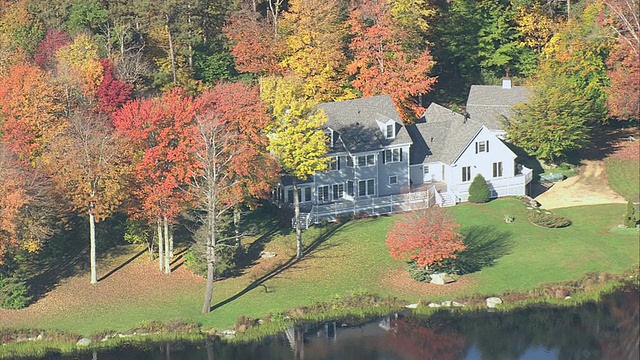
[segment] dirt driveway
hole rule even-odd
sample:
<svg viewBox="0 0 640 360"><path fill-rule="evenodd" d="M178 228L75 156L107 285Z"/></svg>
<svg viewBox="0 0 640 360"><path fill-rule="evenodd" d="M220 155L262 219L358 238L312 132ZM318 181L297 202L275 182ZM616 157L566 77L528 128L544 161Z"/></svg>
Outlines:
<svg viewBox="0 0 640 360"><path fill-rule="evenodd" d="M549 209L585 205L613 203L626 203L625 199L609 188L604 162L600 160L584 160L582 165L579 169L579 174L563 181L555 183L551 188L535 198L540 203L542 208Z"/></svg>

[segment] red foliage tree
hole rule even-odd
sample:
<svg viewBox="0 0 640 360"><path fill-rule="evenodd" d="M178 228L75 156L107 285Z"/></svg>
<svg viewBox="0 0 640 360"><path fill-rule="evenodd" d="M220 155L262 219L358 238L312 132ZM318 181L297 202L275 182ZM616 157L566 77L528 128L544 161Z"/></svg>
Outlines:
<svg viewBox="0 0 640 360"><path fill-rule="evenodd" d="M131 93L134 86L114 77L113 64L109 59L101 59L100 62L104 70L104 73L102 81L98 87L96 94L98 101L99 110L108 114L115 112L118 109L125 103L131 99Z"/></svg>
<svg viewBox="0 0 640 360"><path fill-rule="evenodd" d="M607 106L610 115L622 120L640 119L640 56L638 52L634 50L632 44L620 38L614 47L607 61L609 68L608 74L610 78L611 86L607 90L608 95Z"/></svg>
<svg viewBox="0 0 640 360"><path fill-rule="evenodd" d="M196 134L195 116L202 107L202 102L193 98L180 89L173 89L154 99L138 99L126 104L113 115L114 124L118 131L130 139L137 154L133 178L135 183L133 194L140 205L140 209L131 209L135 216L155 222L158 228L159 239L165 239L165 249L169 249L168 224L175 220L182 210L184 210L191 200L185 187L198 171L193 151ZM166 272L170 272L168 256L163 256L162 240L159 244L160 258L160 268Z"/></svg>
<svg viewBox="0 0 640 360"><path fill-rule="evenodd" d="M456 231L459 226L441 207L432 207L424 210L411 212L401 215L387 235L386 243L393 259L407 261L413 260L422 267L440 263L443 259L456 258L456 253L466 249L461 237Z"/></svg>
<svg viewBox="0 0 640 360"><path fill-rule="evenodd" d="M43 40L37 47L34 53L33 58L34 63L42 69L45 70L53 70L56 66L56 62L55 55L58 49L69 44L71 39L62 31L55 29L50 29Z"/></svg>
<svg viewBox="0 0 640 360"><path fill-rule="evenodd" d="M435 83L437 78L428 76L434 64L433 60L428 49L412 52L407 51L403 45L411 36L394 23L389 2L384 0L364 0L360 2L354 2L347 23L350 28L351 39L349 47L353 54L353 60L347 67L347 72L355 77L351 84L365 96L371 96L381 94L389 94L404 120L411 122L414 115L420 116L425 110L417 103L417 97L430 91Z"/></svg>

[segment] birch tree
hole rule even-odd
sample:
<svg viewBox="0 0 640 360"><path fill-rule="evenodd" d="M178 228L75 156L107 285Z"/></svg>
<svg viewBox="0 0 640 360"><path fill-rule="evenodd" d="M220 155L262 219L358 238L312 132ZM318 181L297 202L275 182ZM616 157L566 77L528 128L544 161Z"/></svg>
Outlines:
<svg viewBox="0 0 640 360"><path fill-rule="evenodd" d="M97 284L95 224L110 216L118 207L124 199L127 193L126 189L130 167L127 161L127 145L110 127L108 118L97 115L88 110L74 112L59 134L47 144L47 148L42 157L44 163L49 169L56 183L68 199L74 210L88 216L90 233L91 284Z"/></svg>

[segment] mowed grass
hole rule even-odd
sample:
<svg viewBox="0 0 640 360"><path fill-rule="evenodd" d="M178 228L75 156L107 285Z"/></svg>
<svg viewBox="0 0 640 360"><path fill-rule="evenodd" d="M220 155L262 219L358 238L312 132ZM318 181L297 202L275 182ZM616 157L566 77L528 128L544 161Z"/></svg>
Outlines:
<svg viewBox="0 0 640 360"><path fill-rule="evenodd" d="M555 211L574 221L572 226L562 229L546 229L535 226L527 222L525 205L517 199L501 199L482 205L463 204L449 209L464 227L482 226L494 228L510 236L510 253L497 260L494 266L466 276L473 281L462 293L428 294L411 288L391 290L382 279L386 276L404 268L403 264L390 258L384 240L394 217L383 217L349 222L345 224L310 229L304 232L304 239L310 250L301 262L287 262L295 252L295 233L273 235L264 243L265 250L278 252L277 258L262 260L260 264L249 269L241 276L216 282L214 288L214 310L208 315L200 314L205 283L198 281L177 291L164 292L154 291L143 299L125 300L127 289L122 289L123 300L97 306L89 303L68 311L44 315L34 323L19 322L1 325L67 330L86 335L103 330L126 331L151 320L166 321L173 319L191 320L221 330L230 327L240 315L258 318L299 307L364 292L397 297L413 302L423 299L456 298L476 293L492 295L508 291L526 291L542 283L576 279L590 271L619 273L638 266L639 243L637 238L610 232L621 220L625 205L604 205L569 208ZM273 274L260 286L250 286L264 274ZM504 215L515 216L515 223L505 223ZM63 286L53 291L65 291Z"/></svg>
<svg viewBox="0 0 640 360"><path fill-rule="evenodd" d="M640 185L640 159L631 159L609 158L605 160L606 170L610 186L614 191L628 199L631 199L636 202L639 201Z"/></svg>

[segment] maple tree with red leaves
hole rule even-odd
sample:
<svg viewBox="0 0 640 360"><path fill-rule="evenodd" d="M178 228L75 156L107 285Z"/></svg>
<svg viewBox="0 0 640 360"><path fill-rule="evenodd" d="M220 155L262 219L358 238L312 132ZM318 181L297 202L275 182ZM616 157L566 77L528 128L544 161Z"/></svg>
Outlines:
<svg viewBox="0 0 640 360"><path fill-rule="evenodd" d="M100 62L103 68L104 72L102 81L95 92L98 99L98 104L99 110L108 114L115 112L118 109L125 103L130 100L133 87L134 86L114 77L113 63L108 59L101 59Z"/></svg>
<svg viewBox="0 0 640 360"><path fill-rule="evenodd" d="M415 261L418 266L424 267L441 263L444 259L456 258L457 253L466 249L460 234L455 231L460 227L447 212L438 206L402 214L388 233L386 243L389 248L389 252L394 259L405 261Z"/></svg>
<svg viewBox="0 0 640 360"><path fill-rule="evenodd" d="M113 115L113 122L118 132L130 139L133 147L137 153L135 161L133 178L135 183L133 194L140 208L130 209L136 217L156 222L159 237L160 269L170 273L169 260L170 241L169 226L188 205L192 199L185 187L198 172L197 165L192 149L194 148L196 135L195 116L202 107L202 102L187 94L184 90L177 88L166 92L154 99L137 99L126 104Z"/></svg>
<svg viewBox="0 0 640 360"><path fill-rule="evenodd" d="M202 312L206 313L210 312L215 272L218 218L224 212L234 209L234 223L238 237L239 209L238 205L246 201L255 206L257 198L264 198L277 180L279 174L277 164L267 151L268 140L264 133L270 120L266 106L260 99L258 87L238 83L226 84L222 83L201 96L203 108L196 121L198 131L194 145L197 167L200 171L192 183L196 207L204 216L202 223L206 230L206 242L207 284ZM239 236L235 245L239 245Z"/></svg>
<svg viewBox="0 0 640 360"><path fill-rule="evenodd" d="M403 47L403 43L411 36L394 23L389 2L382 0L364 0L359 2L354 2L347 23L350 29L351 38L349 47L353 54L353 60L347 67L347 72L355 77L351 84L357 89L362 92L363 96L372 96L382 94L389 94L404 121L411 122L414 116L421 116L425 109L419 105L417 101L418 97L432 90L437 78L428 76L434 64L428 48L411 53Z"/></svg>
<svg viewBox="0 0 640 360"><path fill-rule="evenodd" d="M60 30L55 29L48 30L44 39L40 42L35 50L33 57L33 62L43 70L53 70L56 66L56 62L55 55L57 51L64 46L68 45L71 41L67 34Z"/></svg>

